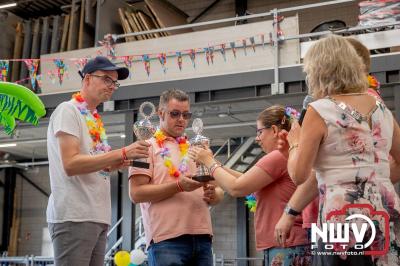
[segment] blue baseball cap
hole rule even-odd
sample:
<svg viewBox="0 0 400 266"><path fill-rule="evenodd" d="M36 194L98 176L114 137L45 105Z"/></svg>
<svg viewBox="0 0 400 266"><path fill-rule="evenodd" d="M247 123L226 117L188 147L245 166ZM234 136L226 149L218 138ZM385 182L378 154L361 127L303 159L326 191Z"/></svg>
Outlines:
<svg viewBox="0 0 400 266"><path fill-rule="evenodd" d="M117 66L113 63L106 57L102 56L98 56L94 58L89 60L85 65L82 70L78 72L83 79L85 75L88 74L92 73L98 70L113 71L117 71L118 75L118 80L122 80L126 79L129 75L129 69L125 67L119 67Z"/></svg>

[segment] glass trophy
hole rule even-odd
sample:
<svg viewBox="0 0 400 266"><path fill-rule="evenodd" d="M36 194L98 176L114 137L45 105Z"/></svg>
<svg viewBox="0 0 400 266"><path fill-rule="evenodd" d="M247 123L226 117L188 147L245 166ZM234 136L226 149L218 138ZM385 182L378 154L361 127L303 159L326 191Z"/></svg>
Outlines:
<svg viewBox="0 0 400 266"><path fill-rule="evenodd" d="M149 102L144 102L140 105L139 112L140 116L144 118L143 119L136 121L133 126L133 131L138 140L147 140L153 137L155 130L155 128L151 122L150 119L156 112L156 108L153 103ZM146 157L141 159L137 159L132 162L132 166L135 167L144 168L148 169L150 165L147 161Z"/></svg>
<svg viewBox="0 0 400 266"><path fill-rule="evenodd" d="M192 128L195 134L195 135L190 141L191 146L196 146L204 148L208 148L209 147L210 139L202 135L201 134L203 130L203 123L201 119L199 118L194 119L194 120L192 124ZM195 174L192 178L197 181L202 182L206 182L214 179L211 175L209 169L205 166L202 164L197 164L197 169Z"/></svg>

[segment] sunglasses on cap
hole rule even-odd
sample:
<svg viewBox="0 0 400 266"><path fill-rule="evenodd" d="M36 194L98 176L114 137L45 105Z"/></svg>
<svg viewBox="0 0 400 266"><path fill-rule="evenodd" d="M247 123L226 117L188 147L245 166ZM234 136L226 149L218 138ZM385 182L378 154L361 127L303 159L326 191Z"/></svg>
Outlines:
<svg viewBox="0 0 400 266"><path fill-rule="evenodd" d="M170 116L171 118L176 119L181 117L182 115L183 119L188 120L192 117L192 113L190 112L183 112L176 110L172 110L174 111L167 111L167 112Z"/></svg>

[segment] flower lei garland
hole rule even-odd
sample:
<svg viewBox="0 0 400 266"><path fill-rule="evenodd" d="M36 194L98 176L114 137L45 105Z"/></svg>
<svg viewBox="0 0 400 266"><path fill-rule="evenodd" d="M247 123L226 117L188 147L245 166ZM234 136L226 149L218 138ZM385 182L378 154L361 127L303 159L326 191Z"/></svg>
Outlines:
<svg viewBox="0 0 400 266"><path fill-rule="evenodd" d="M256 210L257 205L257 201L254 193L251 194L247 196L246 195L246 199L245 203L249 209L251 213L252 212L255 212Z"/></svg>
<svg viewBox="0 0 400 266"><path fill-rule="evenodd" d="M373 89L380 97L381 95L381 93L379 89L380 89L380 82L376 79L377 78L371 75L368 75L368 80L369 88Z"/></svg>
<svg viewBox="0 0 400 266"><path fill-rule="evenodd" d="M102 152L109 152L111 149L110 145L108 144L107 137L101 117L98 113L96 108L92 113L87 108L88 104L84 99L79 92L72 95L72 99L74 99L75 104L80 112L84 116L92 141L92 147L95 153Z"/></svg>
<svg viewBox="0 0 400 266"><path fill-rule="evenodd" d="M164 164L168 169L170 176L177 178L179 177L181 173L184 173L188 171L188 154L189 144L186 136L182 136L175 138L179 146L181 161L178 168L175 167L172 161L170 150L163 145L167 137L165 135L159 128L155 133L154 136L158 145L161 149L160 155L164 160Z"/></svg>
<svg viewBox="0 0 400 266"><path fill-rule="evenodd" d="M380 87L380 82L376 79L377 78L371 75L368 75L368 79L369 87L375 90L378 90Z"/></svg>

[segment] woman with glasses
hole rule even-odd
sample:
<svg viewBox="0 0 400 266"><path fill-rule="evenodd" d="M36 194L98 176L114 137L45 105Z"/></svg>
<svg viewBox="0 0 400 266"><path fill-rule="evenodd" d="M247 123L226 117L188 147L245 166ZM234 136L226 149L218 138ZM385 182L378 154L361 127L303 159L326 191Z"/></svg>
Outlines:
<svg viewBox="0 0 400 266"><path fill-rule="evenodd" d="M290 119L286 117L285 108L281 106L276 105L268 108L261 112L257 120L257 134L256 141L267 155L261 158L253 167L243 174L222 166L214 159L210 150L194 147L190 149L189 153L192 159L203 164L210 169L211 174L220 186L231 195L235 197L242 197L254 192L257 200L255 215L255 219L256 249L264 251L265 265L310 265L311 261L311 257L309 251L309 246L306 235L306 231L302 227L302 220L298 213L293 211L287 203L296 188L288 174L287 169L287 159L281 152L277 150L278 135L281 130L288 130L291 125ZM279 247L278 243L274 237L274 228L281 215L284 211L296 217L296 222L286 242L288 244L283 248Z"/></svg>

